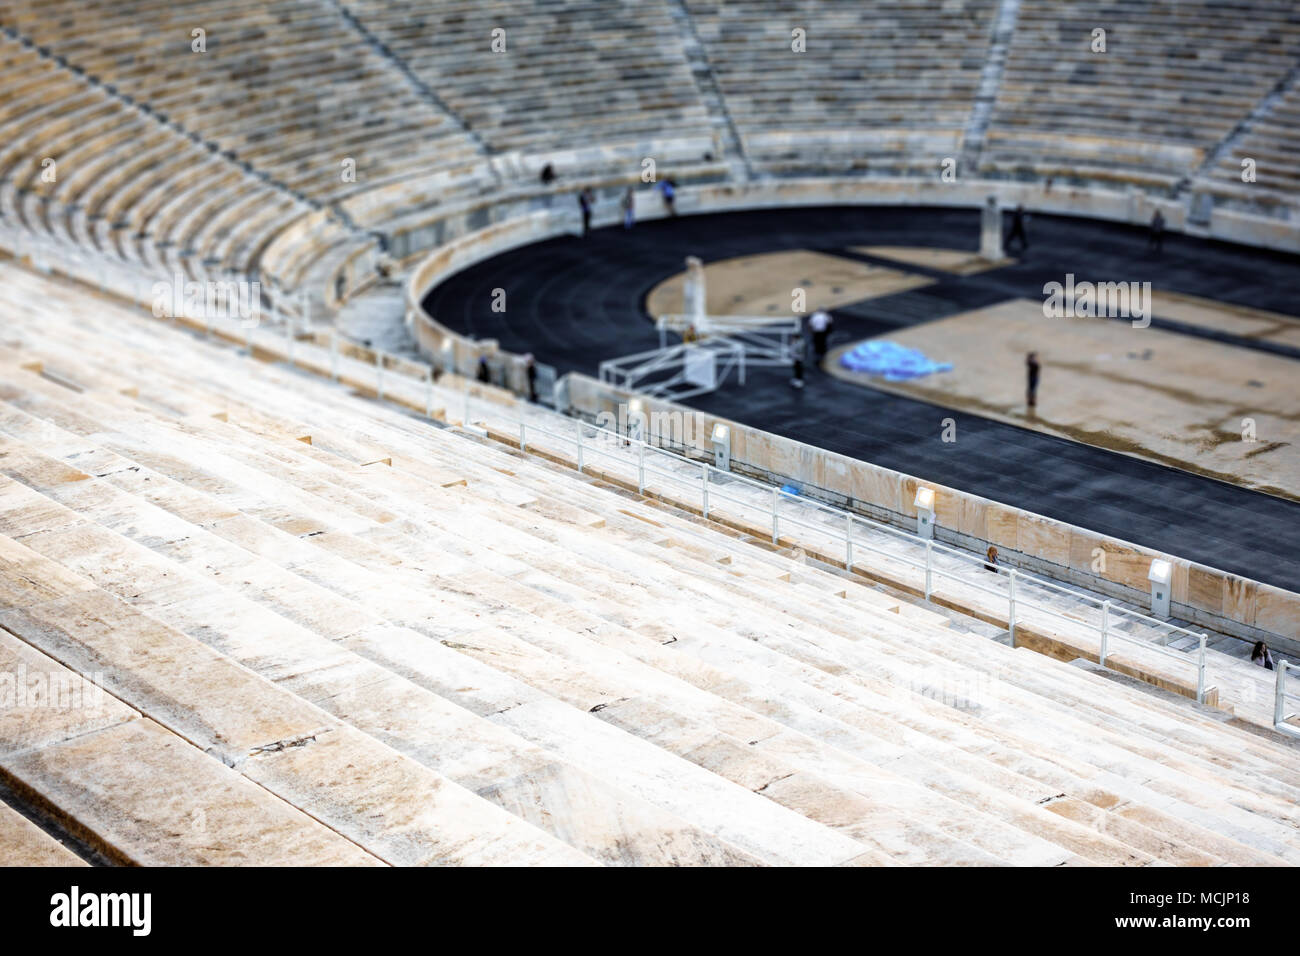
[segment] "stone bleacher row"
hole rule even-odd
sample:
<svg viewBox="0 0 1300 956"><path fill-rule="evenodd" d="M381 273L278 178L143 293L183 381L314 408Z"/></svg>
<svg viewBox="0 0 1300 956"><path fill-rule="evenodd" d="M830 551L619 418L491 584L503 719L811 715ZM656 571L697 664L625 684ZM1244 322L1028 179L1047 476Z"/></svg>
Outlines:
<svg viewBox="0 0 1300 956"><path fill-rule="evenodd" d="M447 116L425 100L330 5L314 0L297 0L272 6L248 0L211 0L200 5L179 6L160 0L90 3L79 0L53 0L38 7L22 2L0 5L0 22L58 53L86 73L147 104L159 114L265 172L278 183L326 205L365 187L442 168L475 163L480 150ZM206 52L191 51L191 32L197 28L206 31ZM345 158L356 160L356 180L350 184L340 173Z"/></svg>
<svg viewBox="0 0 1300 956"><path fill-rule="evenodd" d="M1282 91L1277 101L1265 115L1250 122L1243 135L1198 184L1208 192L1238 200L1257 201L1262 197L1283 203L1293 203L1300 192L1300 163L1295 159L1300 153L1300 62L1288 89ZM1256 183L1242 183L1242 161L1246 159L1255 160Z"/></svg>
<svg viewBox="0 0 1300 956"><path fill-rule="evenodd" d="M1213 149L1295 65L1300 55L1300 19L1289 0L1260 0L1243 7L1206 0L1147 2L1143 0L1025 0L1021 5L994 106L980 171L1097 179L1169 187L1192 174ZM1093 52L1093 30L1105 29L1105 52ZM1281 161L1294 171L1296 163L1292 156Z"/></svg>
<svg viewBox="0 0 1300 956"><path fill-rule="evenodd" d="M778 174L812 170L880 169L922 172L937 177L941 158L957 156L988 51L995 0L967 0L944 12L918 0L893 0L865 5L758 0L716 2L689 0L688 6L731 115L741 133L746 151L758 170ZM793 51L795 28L805 31L806 52Z"/></svg>
<svg viewBox="0 0 1300 956"><path fill-rule="evenodd" d="M0 282L0 669L103 684L100 706L0 708L0 778L34 816L46 815L109 859L147 863L261 863L1294 864L1300 857L1300 770L1293 745L1231 725L1194 706L1148 695L1047 658L965 634L928 613L777 552L765 552L684 514L348 394L344 389L202 343L5 262ZM59 854L48 837L3 812L0 838L34 860Z"/></svg>
<svg viewBox="0 0 1300 956"><path fill-rule="evenodd" d="M0 184L6 217L36 232L45 232L162 274L267 270L272 275L283 271L264 257L271 240L296 222L310 222L315 249L326 249L348 239L345 229L313 211L311 206L263 182L228 156L213 153L172 127L161 123L8 36L0 35L6 97L0 104L0 125L6 144L0 152ZM46 158L54 161L55 182L43 181Z"/></svg>
<svg viewBox="0 0 1300 956"><path fill-rule="evenodd" d="M164 271L258 273L290 289L309 285L320 302L331 277L398 220L459 203L505 201L531 188L543 163L555 162L565 192L584 182L635 182L643 157L656 157L661 176L715 178L728 172L721 131L732 125L754 171L773 175L863 171L937 176L941 159L962 155L993 40L996 0L963 0L939 13L921 0L895 0L862 8L772 0L560 4L551 0L448 0L435 5L369 0L343 4L298 0L269 7L254 0L213 0L182 6L159 1L0 0L0 130L0 207L6 216ZM1285 0L1252 0L1249 14L1206 1L1156 4L1022 0L976 171L997 177L1085 179L1169 190L1186 180L1294 67L1300 52L1300 20ZM1290 202L1300 175L1294 144L1295 78L1277 104L1255 118L1195 187L1231 199ZM1241 157L1259 162L1258 184L1240 183ZM1094 27L1107 29L1106 54L1088 48ZM44 158L57 161L58 182L41 181ZM506 53L490 52L493 29L505 29ZM790 50L794 28L806 30L807 52ZM194 29L206 30L207 52L190 50ZM341 175L344 159L356 160L355 182Z"/></svg>
<svg viewBox="0 0 1300 956"><path fill-rule="evenodd" d="M637 142L673 136L711 142L711 121L698 95L667 3L638 0L575 3L550 0L444 0L436 5L410 0L361 0L348 4L352 14L429 87L434 90L496 151L547 152L579 144ZM505 52L491 52L492 31L504 30Z"/></svg>

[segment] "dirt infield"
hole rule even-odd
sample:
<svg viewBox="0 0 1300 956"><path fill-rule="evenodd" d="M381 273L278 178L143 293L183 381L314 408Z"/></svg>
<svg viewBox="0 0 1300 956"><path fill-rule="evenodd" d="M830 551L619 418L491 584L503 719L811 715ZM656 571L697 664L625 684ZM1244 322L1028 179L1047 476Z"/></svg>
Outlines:
<svg viewBox="0 0 1300 956"><path fill-rule="evenodd" d="M933 360L953 363L953 370L903 382L889 382L843 369L838 360L853 344L832 351L824 364L827 372L839 378L1119 452L1294 500L1300 500L1300 388L1293 359L1156 328L1135 328L1129 322L1092 318L1046 318L1040 300L1017 299L913 327L888 336L891 341L919 349ZM1178 321L1235 322L1260 336L1293 335L1294 320L1264 314L1249 316L1236 308L1222 321L1215 314L1215 303L1179 297ZM1037 350L1043 368L1036 413L1028 413L1025 394L1025 354ZM1156 295L1157 314L1168 314L1173 297Z"/></svg>
<svg viewBox="0 0 1300 956"><path fill-rule="evenodd" d="M793 295L795 289L804 289L804 314L820 308L832 309L843 305L931 284L932 280L925 277L827 254L801 250L792 250L725 259L705 264L707 312L714 315L769 315L787 317L794 314ZM646 310L652 316L683 312L684 271L661 282L647 295Z"/></svg>

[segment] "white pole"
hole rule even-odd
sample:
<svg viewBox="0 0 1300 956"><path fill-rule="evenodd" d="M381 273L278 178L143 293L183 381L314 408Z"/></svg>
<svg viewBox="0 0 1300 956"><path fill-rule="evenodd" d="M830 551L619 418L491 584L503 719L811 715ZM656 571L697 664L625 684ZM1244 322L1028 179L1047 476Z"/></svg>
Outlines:
<svg viewBox="0 0 1300 956"><path fill-rule="evenodd" d="M774 545L778 543L779 539L779 521L778 514L780 489L774 485L772 497L772 541Z"/></svg>
<svg viewBox="0 0 1300 956"><path fill-rule="evenodd" d="M336 384L339 380L338 360L339 358L337 339L338 333L336 328L331 328L330 336L331 377Z"/></svg>
<svg viewBox="0 0 1300 956"><path fill-rule="evenodd" d="M1106 662L1108 651L1109 623L1109 617L1110 601L1106 600L1102 602L1102 610L1100 644L1099 663L1104 667Z"/></svg>
<svg viewBox="0 0 1300 956"><path fill-rule="evenodd" d="M645 488L645 467L644 463L645 453L645 442L638 439L638 487L639 493L644 494Z"/></svg>
<svg viewBox="0 0 1300 956"><path fill-rule="evenodd" d="M426 418L432 418L432 399L433 391L432 366L425 366L425 392Z"/></svg>
<svg viewBox="0 0 1300 956"><path fill-rule="evenodd" d="M925 545L926 550L925 577L925 599L929 602L932 592L932 567L933 563L932 546L933 542L930 540L926 540Z"/></svg>
<svg viewBox="0 0 1300 956"><path fill-rule="evenodd" d="M1198 668L1197 699L1198 703L1205 703L1205 697L1206 670L1205 657L1207 635L1202 633L1199 639L1199 659Z"/></svg>
<svg viewBox="0 0 1300 956"><path fill-rule="evenodd" d="M1016 571L1013 567L1009 573L1009 630L1011 646L1016 648Z"/></svg>
<svg viewBox="0 0 1300 956"><path fill-rule="evenodd" d="M377 349L374 351L376 367L376 389L378 399L382 400L384 396L383 393L383 365L382 352Z"/></svg>
<svg viewBox="0 0 1300 956"><path fill-rule="evenodd" d="M846 513L846 525L845 529L846 539L846 570L852 570L853 562L853 544L852 540L853 526L853 515Z"/></svg>
<svg viewBox="0 0 1300 956"><path fill-rule="evenodd" d="M1289 664L1285 661L1279 661L1277 665L1275 692L1274 723L1275 727L1282 724L1285 718L1285 677Z"/></svg>
<svg viewBox="0 0 1300 956"><path fill-rule="evenodd" d="M709 487L709 466L704 463L702 474L702 509L703 517L707 519L709 516L709 503L708 499Z"/></svg>
<svg viewBox="0 0 1300 956"><path fill-rule="evenodd" d="M583 473L583 457L582 426L580 420L576 425L577 459L577 466L580 473Z"/></svg>

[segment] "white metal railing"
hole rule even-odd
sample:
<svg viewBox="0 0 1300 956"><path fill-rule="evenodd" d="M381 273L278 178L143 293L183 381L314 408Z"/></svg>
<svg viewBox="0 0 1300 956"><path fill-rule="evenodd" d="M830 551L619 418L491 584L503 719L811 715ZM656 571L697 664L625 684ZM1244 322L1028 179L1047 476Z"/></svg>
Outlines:
<svg viewBox="0 0 1300 956"><path fill-rule="evenodd" d="M233 283L259 292L255 322L283 323L290 332L310 324L310 301L305 292L282 289L271 276L259 278L228 270L210 270L195 256L176 253L169 255L150 239L143 240L143 257L136 259L79 244L55 232L35 229L16 218L2 218L0 222L0 246L16 257L28 256L35 268L46 275L56 271L72 279L145 306L155 303L158 283L174 284L178 271L184 281L204 280L223 285ZM207 332L211 334L218 319L207 310L191 311L186 304L182 314L189 318L206 321ZM183 290L180 295L172 293L171 298L185 303L187 298ZM168 312L174 322L179 315Z"/></svg>
<svg viewBox="0 0 1300 956"><path fill-rule="evenodd" d="M1006 617L1011 644L1015 647L1017 627L1043 616L1096 639L1102 664L1115 655L1117 646L1138 648L1195 669L1196 700L1204 702L1207 689L1206 636L1018 569L987 564L985 558L821 502L784 492L780 487L728 471L649 442L576 419L556 418L557 422L574 422L571 433L526 422L493 404L490 415L517 428L521 447L527 449L528 434L547 436L572 449L579 471L584 471L592 455L610 459L635 470L638 490L644 494L648 477L657 477L693 491L703 517L709 517L720 501L766 515L774 544L779 541L782 527L794 526L823 536L842 551L846 568L852 569L860 552L872 553L923 574L925 599L930 600L940 579L1006 602ZM1039 589L1062 594L1096 615L1070 616L1035 597ZM968 576L972 565L993 574L988 586ZM884 547L866 537L868 531L898 543L899 548ZM1167 646L1177 636L1191 645L1186 651ZM466 389L463 421L471 421L470 396ZM740 496L728 488L741 485L751 493ZM758 498L767 501L765 508L757 505ZM658 465L677 465L675 471Z"/></svg>
<svg viewBox="0 0 1300 956"><path fill-rule="evenodd" d="M1289 672L1300 674L1300 666L1282 660L1277 662L1274 709L1274 728L1292 735L1300 736L1300 726L1291 723L1292 719L1300 715L1300 693L1287 690L1287 676Z"/></svg>
<svg viewBox="0 0 1300 956"><path fill-rule="evenodd" d="M527 450L529 433L547 436L573 448L578 469L583 472L587 456L600 455L635 470L638 491L645 493L649 476L674 483L688 492L697 490L701 513L708 518L719 500L768 519L773 543L779 542L782 526L793 526L821 536L843 551L845 566L851 571L863 551L923 573L925 598L930 601L938 578L1005 601L1009 635L1013 647L1019 623L1039 614L1065 623L1069 627L1097 635L1100 661L1104 666L1117 642L1139 647L1196 668L1197 700L1203 702L1207 688L1205 636L1017 569L986 565L984 558L866 517L784 491L780 487L727 471L650 442L549 412L557 428L546 428L511 415L501 406L491 405L492 415L517 427L521 449ZM41 260L47 253L78 269L70 275L97 278L102 289L114 286L108 277L112 267L121 266L127 280L121 292L140 302L147 301L140 284L150 278L126 261L104 262L23 228L22 245L12 246L14 230L0 223L0 245L31 254L39 269L46 266ZM423 383L426 416L433 417L433 366L371 349L376 396L384 399L386 367L407 381ZM294 362L295 325L308 317L294 309L294 295L284 295L272 314L285 325L285 358ZM1037 588L1062 594L1098 614L1095 622L1066 615L1033 597ZM335 381L341 380L337 332L329 335L329 376ZM971 580L961 567L984 566L993 574L993 587ZM1194 655L1167 646L1173 635L1193 640L1196 648ZM463 389L462 423L473 428L468 381ZM868 531L899 545L889 549L866 537ZM239 325L238 320L209 320L210 333L218 324ZM1279 701L1283 701L1285 671L1279 671ZM734 484L750 491L746 496L729 490ZM240 325L248 339L251 354L252 330ZM569 422L574 426L570 435L558 429ZM1152 640L1152 633L1163 633L1163 640ZM401 372L403 368L416 371L415 377ZM1148 631L1147 638L1136 632L1137 627ZM94 266L82 273L80 265Z"/></svg>

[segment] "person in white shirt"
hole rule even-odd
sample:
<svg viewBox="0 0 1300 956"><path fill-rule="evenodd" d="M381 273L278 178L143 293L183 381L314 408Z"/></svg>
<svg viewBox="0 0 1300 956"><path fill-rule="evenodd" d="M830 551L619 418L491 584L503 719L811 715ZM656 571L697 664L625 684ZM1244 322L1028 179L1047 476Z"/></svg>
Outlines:
<svg viewBox="0 0 1300 956"><path fill-rule="evenodd" d="M823 359L827 350L828 339L833 322L829 313L824 310L820 309L812 314L809 319L809 328L812 333L815 355L818 362Z"/></svg>

